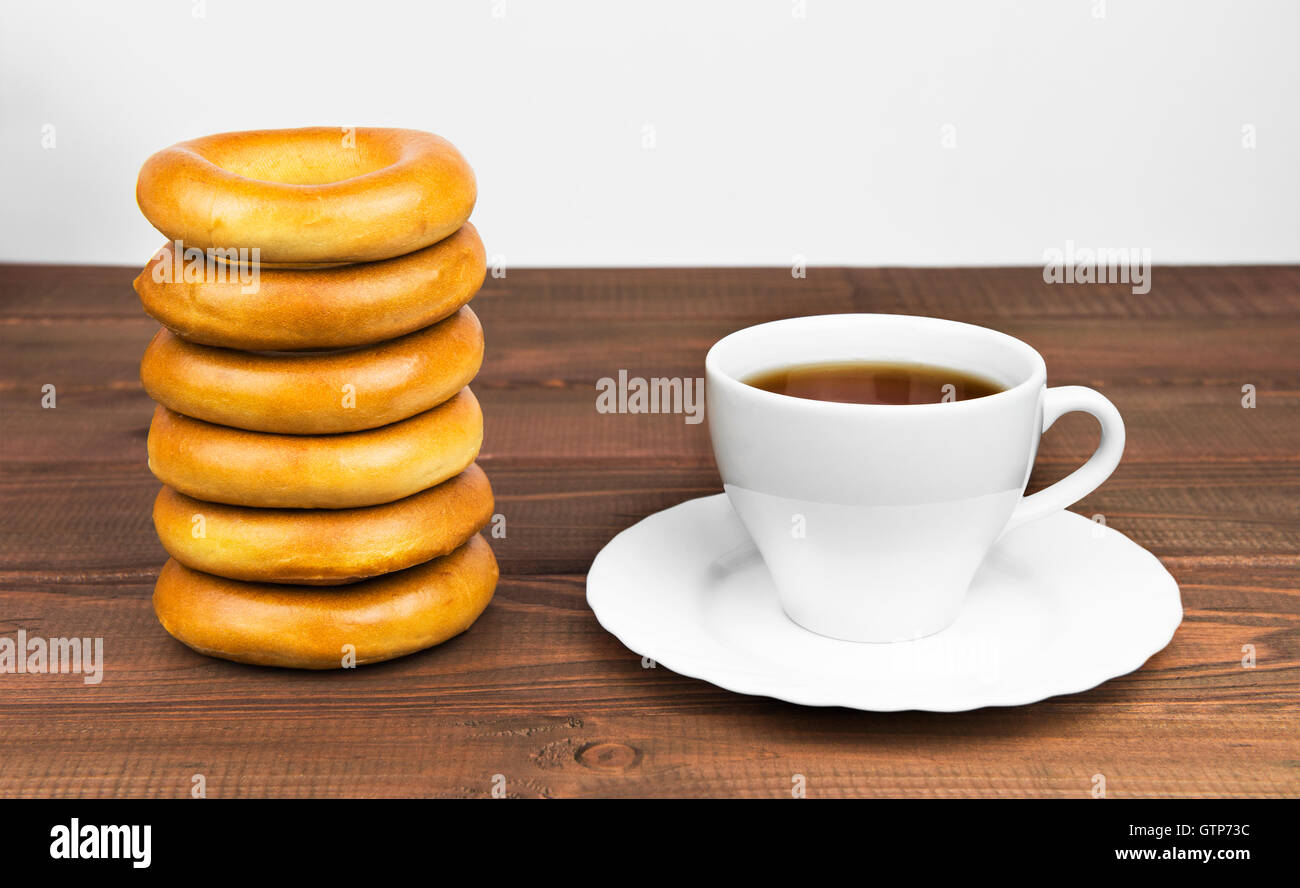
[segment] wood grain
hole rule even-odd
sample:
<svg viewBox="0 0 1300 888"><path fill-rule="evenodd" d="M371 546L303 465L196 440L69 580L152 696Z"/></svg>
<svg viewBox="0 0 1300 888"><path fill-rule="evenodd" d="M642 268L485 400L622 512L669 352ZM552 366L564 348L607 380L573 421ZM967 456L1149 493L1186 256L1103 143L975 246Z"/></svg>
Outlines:
<svg viewBox="0 0 1300 888"><path fill-rule="evenodd" d="M490 282L474 304L487 333L488 357L476 386L488 422L483 457L509 531L494 543L504 574L496 599L471 632L433 651L354 672L310 674L242 666L200 657L167 637L153 617L148 595L164 557L148 519L156 484L145 467L144 440L152 407L137 381L138 360L156 326L138 310L127 268L0 265L0 632L105 638L105 680L91 687L76 675L0 675L0 796L184 796L200 772L211 796L489 796L497 774L516 796L789 796L793 774L806 775L809 796L1087 796L1098 772L1112 797L1300 795L1300 268L1156 268L1148 295L1120 286L1046 286L1038 269L813 269L797 280L786 269L516 270ZM704 427L672 415L604 416L594 409L594 381L626 368L632 375L699 376L708 345L737 327L786 316L839 311L885 311L939 315L997 327L1029 341L1046 355L1053 383L1102 387L1124 413L1130 437L1122 468L1075 510L1105 519L1159 556L1180 583L1187 617L1171 645L1136 672L1089 692L1022 707L950 715L813 709L731 694L643 663L597 625L584 600L584 572L612 534L656 510L720 489ZM1031 488L1070 472L1096 445L1095 425L1071 415L1045 436ZM45 384L57 386L57 409L40 407ZM1258 390L1255 410L1240 405L1247 383ZM1254 645L1256 667L1242 668L1244 645Z"/></svg>

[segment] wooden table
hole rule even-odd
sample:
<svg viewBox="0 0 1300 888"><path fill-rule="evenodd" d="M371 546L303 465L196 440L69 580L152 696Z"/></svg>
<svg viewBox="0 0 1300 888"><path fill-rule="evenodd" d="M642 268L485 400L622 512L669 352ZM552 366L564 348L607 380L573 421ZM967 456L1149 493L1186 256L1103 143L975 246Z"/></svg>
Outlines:
<svg viewBox="0 0 1300 888"><path fill-rule="evenodd" d="M808 796L1088 796L1099 772L1110 796L1252 796L1300 794L1300 268L1156 268L1150 294L1134 295L1123 285L1044 285L1039 269L907 270L812 269L799 280L785 270L517 270L489 282L475 304L488 335L488 358L476 384L489 429L481 459L494 484L508 536L494 543L504 574L494 602L472 631L432 651L350 672L317 674L248 667L199 656L163 633L148 599L164 555L149 521L157 485L145 466L145 435L153 406L137 382L137 361L156 326L138 308L127 268L0 266L0 635L103 636L107 665L102 684L88 687L78 675L0 675L0 796L185 796L202 773L209 796L490 796L496 781L516 796L790 796L792 774L806 774ZM956 714L876 713L810 708L732 694L642 662L599 627L584 601L584 575L596 552L615 533L658 509L720 490L704 427L671 415L605 415L595 411L595 380L606 375L700 376L706 347L730 330L778 317L842 311L904 312L944 316L997 327L1034 344L1047 357L1051 383L1100 387L1123 411L1130 435L1124 462L1110 482L1079 505L1155 553L1180 582L1187 617L1170 646L1138 671L1088 692L1028 706ZM1045 437L1031 488L1051 482L1079 464L1096 445L1095 423L1074 414ZM56 386L57 407L42 409L42 385ZM1256 386L1257 407L1241 406L1246 384ZM1255 651L1255 668L1242 667L1247 644Z"/></svg>

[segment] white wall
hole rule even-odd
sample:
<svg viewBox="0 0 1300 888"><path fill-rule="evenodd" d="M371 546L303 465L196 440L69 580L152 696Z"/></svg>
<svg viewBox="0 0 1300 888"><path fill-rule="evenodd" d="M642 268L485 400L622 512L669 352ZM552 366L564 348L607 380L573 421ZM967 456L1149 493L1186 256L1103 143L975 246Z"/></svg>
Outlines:
<svg viewBox="0 0 1300 888"><path fill-rule="evenodd" d="M4 3L0 39L0 260L140 264L162 241L134 207L134 175L149 152L188 137L234 129L312 125L393 125L433 130L456 142L477 170L481 195L475 217L489 248L512 265L788 264L799 253L811 264L1039 264L1049 246L1149 247L1155 263L1300 262L1300 3L1262 0L1140 2L1124 0L851 3L832 0L553 2L503 0L451 3L344 2L28 0ZM55 126L55 148L42 149L42 126ZM1243 126L1255 127L1256 148L1243 147ZM654 148L643 147L646 126L654 127Z"/></svg>

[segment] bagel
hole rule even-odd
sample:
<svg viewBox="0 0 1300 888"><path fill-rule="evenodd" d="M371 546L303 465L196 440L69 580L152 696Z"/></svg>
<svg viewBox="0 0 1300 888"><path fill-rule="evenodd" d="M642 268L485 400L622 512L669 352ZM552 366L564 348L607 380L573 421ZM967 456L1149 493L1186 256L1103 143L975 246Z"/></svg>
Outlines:
<svg viewBox="0 0 1300 888"><path fill-rule="evenodd" d="M148 220L168 238L199 249L259 249L262 262L273 264L355 263L386 259L419 250L452 234L467 221L476 201L476 180L466 160L448 141L430 133L404 129L313 127L225 133L189 140L159 151L146 160L137 179L137 203Z"/></svg>
<svg viewBox="0 0 1300 888"><path fill-rule="evenodd" d="M389 504L341 510L261 509L202 502L164 486L155 501L152 518L159 538L167 553L187 567L228 578L240 580L315 585L337 585L396 571L448 554L484 526L492 517L494 502L487 476L473 463L464 472L434 487Z"/></svg>
<svg viewBox="0 0 1300 888"><path fill-rule="evenodd" d="M270 508L348 508L389 503L433 486L463 471L476 458L482 439L482 415L477 401L468 387L443 404L405 420L375 429L327 436L299 436L246 431L212 424L157 406L147 440L149 468L161 482L199 500L226 504Z"/></svg>
<svg viewBox="0 0 1300 888"><path fill-rule="evenodd" d="M162 328L146 349L141 365L141 381L152 399L179 413L210 422L248 430L290 434L329 434L375 428L413 416L449 399L475 378L483 357L483 332L476 317L467 305L450 318L399 339L360 349L322 353L259 354L192 344Z"/></svg>
<svg viewBox="0 0 1300 888"><path fill-rule="evenodd" d="M164 245L135 279L134 286L145 312L186 340L206 345L253 350L293 350L326 349L372 344L421 329L454 313L477 293L486 276L486 253L476 229L468 222L450 237L415 253L381 262L319 270L277 270L260 268L255 279L232 266L213 265L214 273L188 274L177 263L173 244Z"/></svg>
<svg viewBox="0 0 1300 888"><path fill-rule="evenodd" d="M490 602L500 572L488 543L477 533L451 554L408 569L344 587L327 588L241 582L193 570L172 559L162 567L153 596L154 610L167 633L200 653L251 664L312 669L341 668L349 652L357 665L383 661L434 646L468 629Z"/></svg>

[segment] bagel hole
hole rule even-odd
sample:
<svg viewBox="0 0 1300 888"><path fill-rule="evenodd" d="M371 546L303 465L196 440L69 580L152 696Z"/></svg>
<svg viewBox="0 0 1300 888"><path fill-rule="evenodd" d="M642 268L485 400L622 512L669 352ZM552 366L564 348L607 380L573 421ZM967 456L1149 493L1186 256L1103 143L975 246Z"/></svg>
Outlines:
<svg viewBox="0 0 1300 888"><path fill-rule="evenodd" d="M369 174L394 164L399 158L397 151L356 131L350 138L340 128L298 133L268 133L262 138L245 138L235 144L204 147L200 154L215 165L242 178L286 185L327 185Z"/></svg>

